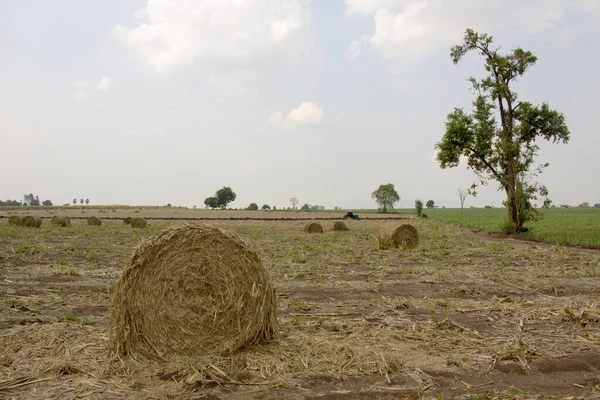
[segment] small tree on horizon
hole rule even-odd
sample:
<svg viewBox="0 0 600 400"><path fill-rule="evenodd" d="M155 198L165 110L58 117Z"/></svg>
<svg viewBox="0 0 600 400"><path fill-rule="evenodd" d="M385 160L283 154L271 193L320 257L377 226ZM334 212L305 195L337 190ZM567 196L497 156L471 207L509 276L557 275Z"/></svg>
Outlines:
<svg viewBox="0 0 600 400"><path fill-rule="evenodd" d="M204 203L206 208L210 208L214 210L214 209L219 207L219 202L217 197L216 196L212 196L205 199Z"/></svg>
<svg viewBox="0 0 600 400"><path fill-rule="evenodd" d="M424 214L422 214L423 204L421 200L417 199L416 201L415 199L415 204L416 212L419 217L420 217Z"/></svg>
<svg viewBox="0 0 600 400"><path fill-rule="evenodd" d="M73 200L73 204L76 205L77 204L77 200L75 197Z"/></svg>
<svg viewBox="0 0 600 400"><path fill-rule="evenodd" d="M86 205L89 205L90 200L88 199L86 199L85 202Z"/></svg>
<svg viewBox="0 0 600 400"><path fill-rule="evenodd" d="M266 204L263 204L262 209L263 210L268 210L272 208L268 205Z"/></svg>
<svg viewBox="0 0 600 400"><path fill-rule="evenodd" d="M390 184L381 185L378 189L373 192L371 197L375 200L380 207L380 209L383 213L387 213L389 209L393 209L394 204L400 200L400 198L393 184L389 183Z"/></svg>
<svg viewBox="0 0 600 400"><path fill-rule="evenodd" d="M463 211L464 203L468 195L468 191L464 189L460 188L457 190L460 199L461 209L461 211Z"/></svg>
<svg viewBox="0 0 600 400"><path fill-rule="evenodd" d="M84 203L84 199L80 199L80 204L83 205Z"/></svg>
<svg viewBox="0 0 600 400"><path fill-rule="evenodd" d="M236 193L229 187L225 187L224 185L224 187L220 189L216 192L215 196L218 200L219 207L224 208L222 209L226 208L229 203L233 202L236 198Z"/></svg>
<svg viewBox="0 0 600 400"><path fill-rule="evenodd" d="M290 198L290 202L291 204L293 209L297 209L296 208L299 203L298 199L296 197L292 197Z"/></svg>
<svg viewBox="0 0 600 400"><path fill-rule="evenodd" d="M429 209L433 209L435 205L434 201L432 200L428 200L426 204L426 207Z"/></svg>
<svg viewBox="0 0 600 400"><path fill-rule="evenodd" d="M248 210L252 210L253 211L258 210L258 205L256 203L252 203L248 206Z"/></svg>
<svg viewBox="0 0 600 400"><path fill-rule="evenodd" d="M301 208L301 210L308 211L306 210L310 210L310 205L306 203L307 204L304 204Z"/></svg>

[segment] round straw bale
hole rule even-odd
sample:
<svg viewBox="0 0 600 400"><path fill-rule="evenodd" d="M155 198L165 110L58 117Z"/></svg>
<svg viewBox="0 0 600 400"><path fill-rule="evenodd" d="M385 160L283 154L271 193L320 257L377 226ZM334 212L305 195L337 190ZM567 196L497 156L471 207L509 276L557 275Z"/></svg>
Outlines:
<svg viewBox="0 0 600 400"><path fill-rule="evenodd" d="M134 228L145 228L147 225L147 221L142 217L135 217L137 218L133 218L131 222L131 226Z"/></svg>
<svg viewBox="0 0 600 400"><path fill-rule="evenodd" d="M88 225L95 226L100 226L102 223L101 219L97 217L93 216L92 216L88 218Z"/></svg>
<svg viewBox="0 0 600 400"><path fill-rule="evenodd" d="M130 225L132 222L132 217L126 217L127 218L124 218L123 222L125 223L123 224L127 224Z"/></svg>
<svg viewBox="0 0 600 400"><path fill-rule="evenodd" d="M317 222L311 221L313 222L308 222L305 226L305 232L310 233L323 233L323 229L321 224Z"/></svg>
<svg viewBox="0 0 600 400"><path fill-rule="evenodd" d="M33 227L38 228L42 225L42 221L41 217L29 215L24 217L21 220L21 226L26 227Z"/></svg>
<svg viewBox="0 0 600 400"><path fill-rule="evenodd" d="M9 225L21 226L21 217L17 215L13 215L9 217L8 222Z"/></svg>
<svg viewBox="0 0 600 400"><path fill-rule="evenodd" d="M56 215L52 217L51 221L53 225L54 225L63 226L61 227L69 226L71 225L70 220L67 216L56 216Z"/></svg>
<svg viewBox="0 0 600 400"><path fill-rule="evenodd" d="M345 231L349 230L349 229L343 221L336 221L333 226L333 230L336 231Z"/></svg>
<svg viewBox="0 0 600 400"><path fill-rule="evenodd" d="M267 272L257 254L253 251L236 234L211 226L188 223L172 226L145 240L135 249L128 266L117 284L112 302L112 311L116 324L111 333L111 347L118 354L139 353L151 357L173 355L192 357L230 353L246 346L270 340L276 336L278 329L276 314L276 297Z"/></svg>
<svg viewBox="0 0 600 400"><path fill-rule="evenodd" d="M407 249L413 249L417 247L419 242L419 236L417 231L412 225L406 224L398 226L393 224L383 225L378 237L380 249L396 248L401 247Z"/></svg>

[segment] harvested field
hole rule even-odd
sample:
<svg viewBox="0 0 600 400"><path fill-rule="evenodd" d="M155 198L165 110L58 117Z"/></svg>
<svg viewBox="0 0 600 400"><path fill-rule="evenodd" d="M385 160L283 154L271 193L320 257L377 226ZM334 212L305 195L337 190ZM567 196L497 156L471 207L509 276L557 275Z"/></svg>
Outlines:
<svg viewBox="0 0 600 400"><path fill-rule="evenodd" d="M195 362L174 357L162 362L140 356L115 358L109 350L109 333L114 324L111 314L111 297L135 247L144 239L171 225L171 221L156 221L143 230L130 229L120 217L88 230L86 219L71 220L71 226L57 229L46 223L36 230L9 226L5 217L0 226L0 398L168 399L322 398L327 399L415 398L509 399L582 397L599 397L600 345L600 252L493 237L431 220L409 220L419 232L419 247L414 250L380 250L377 237L385 221L347 221L350 231L308 235L303 231L306 221L218 221L211 224L240 234L260 256L278 296L279 339L267 344L248 348L229 356L198 357Z"/></svg>

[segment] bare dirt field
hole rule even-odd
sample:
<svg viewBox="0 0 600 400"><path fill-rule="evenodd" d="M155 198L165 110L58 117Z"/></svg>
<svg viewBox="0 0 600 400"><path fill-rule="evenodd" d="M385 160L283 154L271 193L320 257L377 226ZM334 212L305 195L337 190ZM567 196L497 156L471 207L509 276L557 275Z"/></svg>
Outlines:
<svg viewBox="0 0 600 400"><path fill-rule="evenodd" d="M429 220L409 220L420 232L420 246L412 251L378 249L377 233L385 221L374 220L348 221L349 232L332 232L333 221L321 221L326 232L312 235L303 232L304 221L214 221L210 223L238 233L260 254L278 293L279 340L259 348L250 348L232 356L191 360L170 359L160 362L137 357L115 358L108 349L109 333L113 323L110 307L111 295L135 245L148 236L178 221L152 220L145 230L134 229L118 220L105 220L101 226L88 226L85 220L73 220L70 227L52 226L47 218L39 229L7 226L7 211L0 212L0 230L0 398L31 399L267 399L271 398L368 399L461 399L600 398L600 252L495 237ZM152 209L100 210L89 208L68 210L71 216L152 217L240 216L241 211L222 212ZM284 217L329 217L325 214L282 213ZM41 215L47 217L65 212L40 210ZM258 214L280 217L276 212Z"/></svg>

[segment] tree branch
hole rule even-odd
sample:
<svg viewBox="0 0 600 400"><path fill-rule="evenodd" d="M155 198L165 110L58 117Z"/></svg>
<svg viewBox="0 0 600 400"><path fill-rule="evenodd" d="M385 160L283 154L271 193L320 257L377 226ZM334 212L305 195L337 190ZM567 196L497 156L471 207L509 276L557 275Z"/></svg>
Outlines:
<svg viewBox="0 0 600 400"><path fill-rule="evenodd" d="M505 181L490 163L486 160L484 156L473 148L469 147L468 149L478 158L481 160L492 173L497 180L504 186L506 187L507 185Z"/></svg>

